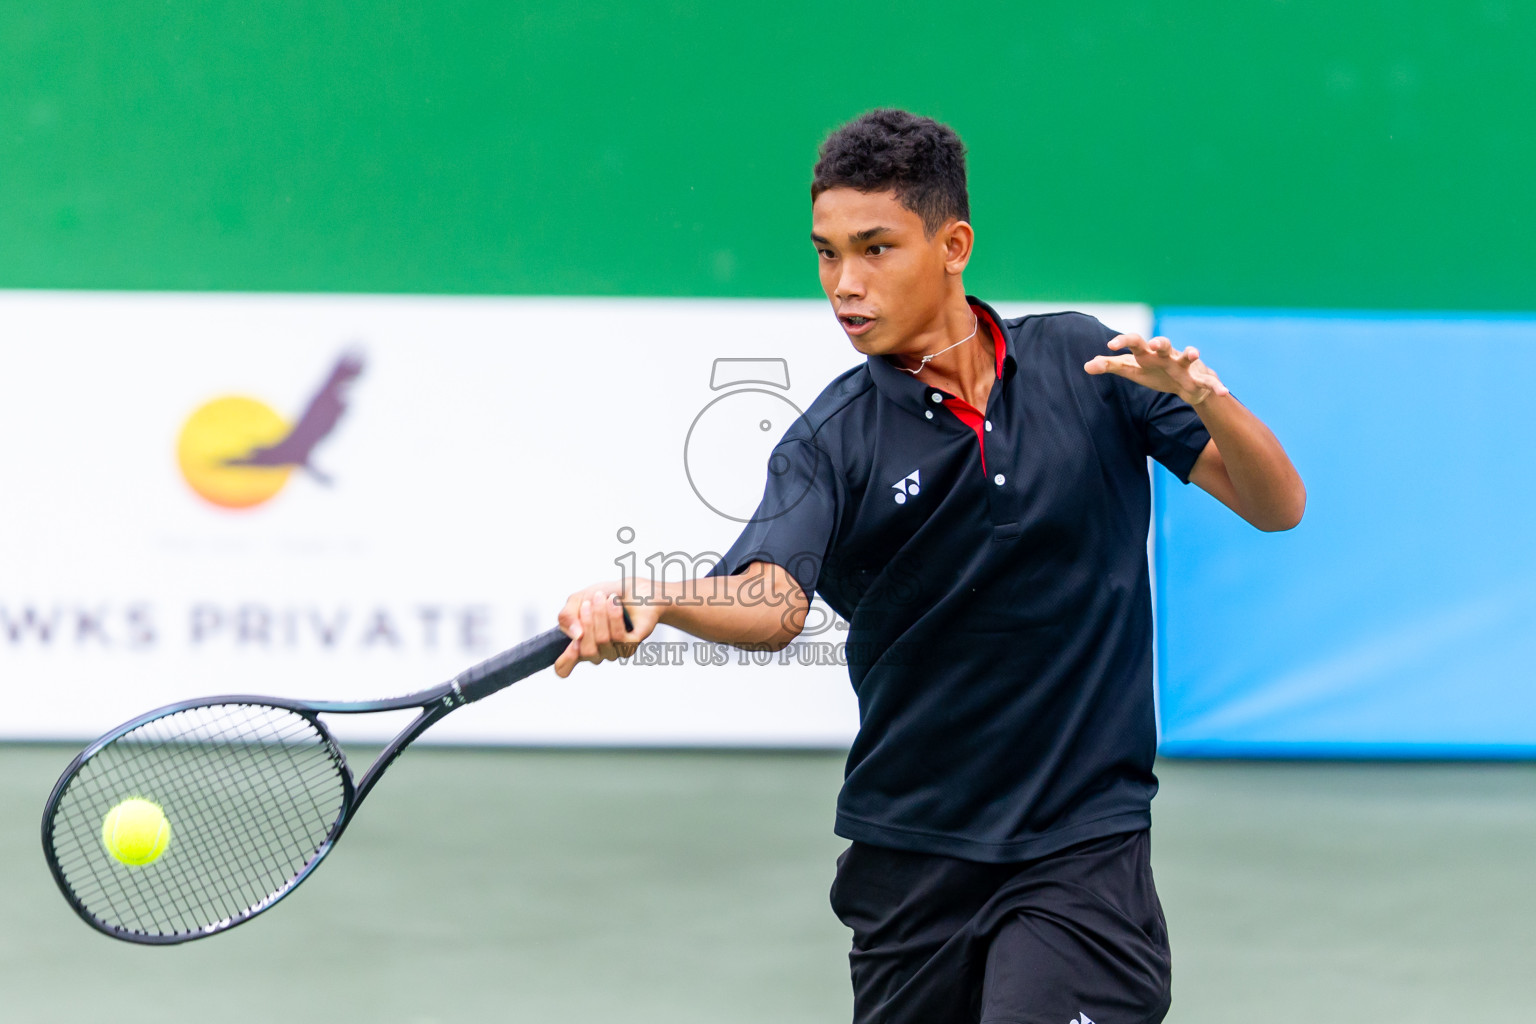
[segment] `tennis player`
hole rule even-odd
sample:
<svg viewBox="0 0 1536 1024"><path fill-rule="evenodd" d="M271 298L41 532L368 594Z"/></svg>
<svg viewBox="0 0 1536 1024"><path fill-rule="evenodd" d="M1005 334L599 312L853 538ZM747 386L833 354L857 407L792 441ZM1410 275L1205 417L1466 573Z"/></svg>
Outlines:
<svg viewBox="0 0 1536 1024"><path fill-rule="evenodd" d="M1306 490L1278 441L1191 348L1117 332L1076 311L1004 319L961 284L973 251L963 144L951 129L930 119L886 108L849 122L826 139L813 172L811 239L831 309L865 362L833 380L776 446L758 513L704 582L615 581L574 592L558 617L571 642L555 670L626 655L662 621L707 640L780 648L800 633L813 591L850 624L845 650L861 714L838 803L835 831L852 842L838 860L831 906L853 933L850 957L856 1024L1153 1024L1170 1008L1170 946L1149 863L1150 802L1154 794L1153 622L1146 545L1150 511L1148 455L1261 530L1288 530L1302 519ZM618 600L631 611L634 629L624 630ZM679 604L703 592L715 600Z"/></svg>

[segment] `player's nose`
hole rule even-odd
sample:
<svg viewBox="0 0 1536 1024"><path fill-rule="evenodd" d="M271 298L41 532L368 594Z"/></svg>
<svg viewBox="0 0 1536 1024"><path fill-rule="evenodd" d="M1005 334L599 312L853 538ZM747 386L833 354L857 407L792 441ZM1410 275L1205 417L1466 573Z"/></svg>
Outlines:
<svg viewBox="0 0 1536 1024"><path fill-rule="evenodd" d="M861 298L865 295L865 286L860 275L853 268L845 266L853 261L845 261L845 265L839 275L834 293L836 298L842 301Z"/></svg>

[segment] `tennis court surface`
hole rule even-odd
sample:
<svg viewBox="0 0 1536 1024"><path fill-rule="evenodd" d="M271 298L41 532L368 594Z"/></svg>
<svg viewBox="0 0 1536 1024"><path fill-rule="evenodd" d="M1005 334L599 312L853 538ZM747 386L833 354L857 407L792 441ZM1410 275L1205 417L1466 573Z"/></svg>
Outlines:
<svg viewBox="0 0 1536 1024"><path fill-rule="evenodd" d="M296 1019L443 1024L474 1021L777 1024L847 1021L846 934L826 906L834 859L844 844L829 831L843 758L836 753L646 752L414 749L395 767L326 864L280 908L223 936L169 949L139 948L101 937L75 918L53 886L39 850L37 823L48 790L74 751L62 745L0 745L0 868L9 882L0 898L0 980L5 1020L21 1022L265 1022ZM1175 1002L1168 1021L1189 1024L1358 1021L1429 1022L1531 1019L1536 904L1530 857L1536 846L1536 767L1522 764L1295 764L1164 761L1152 832L1158 882L1173 938Z"/></svg>

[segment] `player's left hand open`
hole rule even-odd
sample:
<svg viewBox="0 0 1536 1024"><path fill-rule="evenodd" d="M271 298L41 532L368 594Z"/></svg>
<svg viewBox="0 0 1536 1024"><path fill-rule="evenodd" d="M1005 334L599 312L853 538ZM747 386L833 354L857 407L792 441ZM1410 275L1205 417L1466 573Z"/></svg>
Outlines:
<svg viewBox="0 0 1536 1024"><path fill-rule="evenodd" d="M1120 334L1108 343L1108 348L1129 350L1124 354L1113 356L1097 356L1084 363L1084 369L1091 374L1112 373L1154 390L1175 394L1192 406L1198 406L1213 395L1223 396L1229 393L1216 374L1201 361L1198 350L1192 346L1179 350L1165 337L1154 337L1149 341L1136 334Z"/></svg>

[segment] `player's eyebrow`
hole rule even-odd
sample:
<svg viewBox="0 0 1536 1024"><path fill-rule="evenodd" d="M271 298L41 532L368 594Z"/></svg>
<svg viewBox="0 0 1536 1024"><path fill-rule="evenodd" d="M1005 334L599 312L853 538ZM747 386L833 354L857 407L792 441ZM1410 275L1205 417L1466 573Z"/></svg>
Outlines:
<svg viewBox="0 0 1536 1024"><path fill-rule="evenodd" d="M881 234L895 230L886 226L875 226L849 235L850 244L855 244L869 240ZM811 238L816 244L829 244L829 240L812 231Z"/></svg>
<svg viewBox="0 0 1536 1024"><path fill-rule="evenodd" d="M850 242L855 243L867 241L879 235L894 230L885 226L875 226L850 235Z"/></svg>

